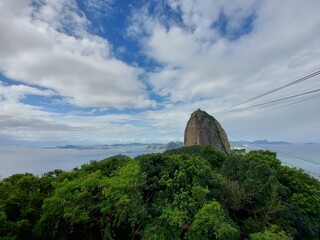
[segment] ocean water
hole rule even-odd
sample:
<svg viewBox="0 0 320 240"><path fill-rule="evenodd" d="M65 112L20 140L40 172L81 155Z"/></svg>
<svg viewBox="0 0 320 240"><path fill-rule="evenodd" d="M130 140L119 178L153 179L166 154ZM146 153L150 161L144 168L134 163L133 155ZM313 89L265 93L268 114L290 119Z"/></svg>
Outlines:
<svg viewBox="0 0 320 240"><path fill-rule="evenodd" d="M261 149L265 150L269 150L277 153L277 159L281 160L282 164L299 169L302 169L309 174L318 179L320 179L320 144L293 144L273 145L269 145L249 146L247 147L247 151L252 150Z"/></svg>
<svg viewBox="0 0 320 240"><path fill-rule="evenodd" d="M117 154L124 154L130 157L135 157L142 154L157 152L161 152L164 150L158 149L147 149L143 146L133 147L106 149L93 149L87 150L65 149L45 149L29 148L7 147L0 147L0 180L16 173L22 173L29 172L40 176L45 173L55 169L70 170L83 164L88 163L92 160L101 160ZM308 145L302 144L293 144L291 145L270 145L248 146L246 150L267 149L277 153L277 157L282 161L282 164L301 169L320 180L320 144L312 144Z"/></svg>
<svg viewBox="0 0 320 240"><path fill-rule="evenodd" d="M93 160L101 160L114 155L121 154L126 155L132 158L142 154L158 152L162 152L162 149L147 149L142 146L119 148L105 149L86 149L82 150L72 149L54 149L56 148L48 149L33 148L11 147L0 147L0 180L16 173L32 173L40 176L45 173L55 169L59 169L67 171L71 170L76 167L78 167Z"/></svg>

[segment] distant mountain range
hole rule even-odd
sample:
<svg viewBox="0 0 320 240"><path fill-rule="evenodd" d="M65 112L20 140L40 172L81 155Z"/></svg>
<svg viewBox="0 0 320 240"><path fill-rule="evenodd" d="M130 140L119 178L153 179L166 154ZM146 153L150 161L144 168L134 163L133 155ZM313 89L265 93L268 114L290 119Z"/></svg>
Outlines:
<svg viewBox="0 0 320 240"><path fill-rule="evenodd" d="M136 143L130 143L126 144L115 144L109 145L105 144L101 145L83 145L85 146L79 145L66 145L53 147L49 147L49 148L66 149L89 150L87 149L107 149L116 148L133 147L137 147L156 148L163 148L164 144L160 144L154 143L150 144Z"/></svg>
<svg viewBox="0 0 320 240"><path fill-rule="evenodd" d="M76 149L80 150L97 149L107 149L116 148L137 147L144 147L148 149L162 149L166 150L178 148L183 146L183 142L182 142L176 141L178 142L170 142L166 144L162 143L120 143L108 145L109 144L97 145L88 145L84 146L74 145L67 145L61 146L51 147L49 148L68 149ZM253 141L230 141L230 144L233 148L234 146L253 145L286 145L291 144L293 143L282 141L276 141L260 140L257 140Z"/></svg>
<svg viewBox="0 0 320 240"><path fill-rule="evenodd" d="M293 143L282 141L276 141L260 140L256 140L254 141L230 141L230 143L232 146L235 145L286 145L291 144Z"/></svg>
<svg viewBox="0 0 320 240"><path fill-rule="evenodd" d="M107 144L99 145L84 145L86 146L78 145L66 145L53 147L49 147L47 148L67 149L87 150L92 149L106 149L117 148L136 147L144 147L148 149L162 149L167 150L182 147L184 143L176 141L178 142L170 142L166 144L162 143L127 143L119 144L121 143L108 145Z"/></svg>

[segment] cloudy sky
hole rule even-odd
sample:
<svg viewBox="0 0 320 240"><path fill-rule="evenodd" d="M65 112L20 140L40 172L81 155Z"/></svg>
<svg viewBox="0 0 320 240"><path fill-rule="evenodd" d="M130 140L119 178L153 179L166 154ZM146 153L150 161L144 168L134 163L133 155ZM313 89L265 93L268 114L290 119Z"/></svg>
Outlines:
<svg viewBox="0 0 320 240"><path fill-rule="evenodd" d="M185 125L191 113L199 107L212 115L221 123L231 140L243 139L248 140L263 139L299 142L320 142L320 13L319 0L267 0L263 1L245 0L157 0L151 1L133 0L127 1L101 0L0 0L0 145L32 145L36 146L70 144L105 144L129 142L155 142L182 141ZM246 101L313 73L312 77L251 101Z"/></svg>

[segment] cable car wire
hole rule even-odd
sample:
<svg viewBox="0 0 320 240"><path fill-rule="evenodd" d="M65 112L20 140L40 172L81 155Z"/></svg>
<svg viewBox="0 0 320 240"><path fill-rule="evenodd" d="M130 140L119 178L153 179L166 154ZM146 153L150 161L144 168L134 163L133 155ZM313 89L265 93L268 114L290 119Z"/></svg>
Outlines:
<svg viewBox="0 0 320 240"><path fill-rule="evenodd" d="M249 109L258 107L272 104L273 103L282 102L282 101L297 97L302 96L309 94L315 93L320 91L320 87L319 89L314 90L297 94L282 98L281 98L274 100L249 106L248 107L233 109L234 110L225 111L225 113L237 112L241 111L245 111Z"/></svg>
<svg viewBox="0 0 320 240"><path fill-rule="evenodd" d="M320 69L309 74L292 81L280 86L266 92L254 97L242 102L231 107L226 108L218 111L214 113L226 112L224 111L231 109L232 109L239 106L244 104L255 100L271 94L278 91L282 90L291 86L307 80L319 75L320 75Z"/></svg>

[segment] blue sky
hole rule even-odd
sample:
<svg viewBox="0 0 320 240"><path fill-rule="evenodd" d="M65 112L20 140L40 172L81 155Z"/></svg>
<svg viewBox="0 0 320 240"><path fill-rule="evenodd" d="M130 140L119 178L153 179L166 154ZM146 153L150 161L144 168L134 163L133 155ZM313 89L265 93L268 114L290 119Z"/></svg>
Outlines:
<svg viewBox="0 0 320 240"><path fill-rule="evenodd" d="M191 113L200 107L218 119L232 141L238 137L248 140L260 139L281 140L296 142L320 142L320 119L319 98L316 94L297 98L264 108L251 108L246 111L226 113L219 110L234 106L246 100L312 72L320 69L320 7L317 0L265 1L244 0L238 1L184 0L141 1L89 0L2 0L0 4L0 145L23 145L42 146L72 144L105 144L131 142L158 142L183 141L184 128ZM320 77L313 78L240 107L244 107L320 88Z"/></svg>

